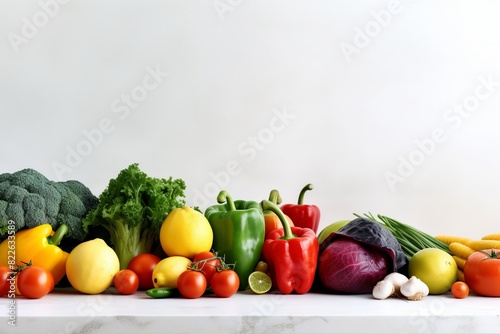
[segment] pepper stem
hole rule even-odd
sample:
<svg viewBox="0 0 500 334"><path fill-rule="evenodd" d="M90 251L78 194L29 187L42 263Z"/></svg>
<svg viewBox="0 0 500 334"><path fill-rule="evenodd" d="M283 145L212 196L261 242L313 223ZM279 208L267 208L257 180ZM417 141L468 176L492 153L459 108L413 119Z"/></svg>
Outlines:
<svg viewBox="0 0 500 334"><path fill-rule="evenodd" d="M61 241L64 236L68 231L68 226L64 224L63 224L59 226L59 227L52 236L50 236L46 239L48 239L48 243L52 245L59 245Z"/></svg>
<svg viewBox="0 0 500 334"><path fill-rule="evenodd" d="M313 185L311 184L307 184L301 191L299 195L298 202L299 205L302 205L303 203L303 201L304 195L307 190L311 190L313 189Z"/></svg>
<svg viewBox="0 0 500 334"><path fill-rule="evenodd" d="M221 190L218 195L217 198L218 203L222 204L226 202L227 202L229 209L228 211L235 211L236 209L234 202L232 198L228 192L224 190Z"/></svg>
<svg viewBox="0 0 500 334"><path fill-rule="evenodd" d="M282 199L278 191L279 190L273 189L270 193L269 197L269 201L275 204L280 204L282 201Z"/></svg>
<svg viewBox="0 0 500 334"><path fill-rule="evenodd" d="M277 215L281 222L283 226L284 230L284 235L280 238L286 240L290 239L295 238L295 235L292 233L291 228L285 216L281 210L276 204L271 202L272 201L264 200L261 203L261 207L263 211L268 210L272 211L273 212Z"/></svg>

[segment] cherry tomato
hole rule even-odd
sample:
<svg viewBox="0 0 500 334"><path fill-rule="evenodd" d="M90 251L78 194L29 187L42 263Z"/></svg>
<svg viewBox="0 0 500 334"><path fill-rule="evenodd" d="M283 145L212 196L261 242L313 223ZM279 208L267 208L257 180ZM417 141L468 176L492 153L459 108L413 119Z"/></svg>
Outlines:
<svg viewBox="0 0 500 334"><path fill-rule="evenodd" d="M9 267L5 266L0 266L0 296L2 296L7 295L10 290L11 285L11 281L9 279L11 275L12 272L10 271Z"/></svg>
<svg viewBox="0 0 500 334"><path fill-rule="evenodd" d="M54 280L52 275L49 271L44 268L36 266L29 266L24 268L21 272L17 274L17 286L19 291L22 296L32 299L36 299L40 298L44 296L54 289Z"/></svg>
<svg viewBox="0 0 500 334"><path fill-rule="evenodd" d="M466 283L461 281L456 281L451 287L451 292L454 297L460 299L462 299L468 296L469 292L469 288L467 284Z"/></svg>
<svg viewBox="0 0 500 334"><path fill-rule="evenodd" d="M493 250L487 250L475 252L468 257L464 269L465 284L467 282L468 287L478 295L496 297L500 297L500 284L498 284L500 277L500 250L495 249Z"/></svg>
<svg viewBox="0 0 500 334"><path fill-rule="evenodd" d="M147 253L143 253L134 257L128 264L127 268L135 272L139 279L139 290L145 290L153 288L154 286L152 279L152 275L154 267L161 259L157 256L153 254Z"/></svg>
<svg viewBox="0 0 500 334"><path fill-rule="evenodd" d="M139 286L139 278L137 274L133 271L129 269L124 269L116 273L113 279L113 284L119 293L125 295L129 295L134 293L138 290Z"/></svg>
<svg viewBox="0 0 500 334"><path fill-rule="evenodd" d="M230 269L222 270L215 273L212 278L211 283L211 288L215 295L219 297L223 297L225 298L229 297L233 295L238 291L240 283L239 277L235 271Z"/></svg>
<svg viewBox="0 0 500 334"><path fill-rule="evenodd" d="M186 270L179 275L177 282L177 287L182 296L192 299L201 297L205 293L207 286L207 280L205 276L202 272L193 270Z"/></svg>
<svg viewBox="0 0 500 334"><path fill-rule="evenodd" d="M207 285L210 286L211 280L217 269L221 264L220 260L217 258L209 260L208 259L215 257L214 253L209 251L205 251L196 255L193 260L193 264L199 261L202 261L197 264L197 269L201 270L205 276L207 281ZM202 260L207 260L203 261Z"/></svg>

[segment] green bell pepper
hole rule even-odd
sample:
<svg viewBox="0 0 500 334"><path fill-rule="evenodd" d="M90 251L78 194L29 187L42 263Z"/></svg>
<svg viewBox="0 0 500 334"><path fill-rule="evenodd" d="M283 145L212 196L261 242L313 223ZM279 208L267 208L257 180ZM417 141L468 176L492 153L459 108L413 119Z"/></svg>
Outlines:
<svg viewBox="0 0 500 334"><path fill-rule="evenodd" d="M211 225L213 232L213 244L212 249L220 256L224 258L227 264L234 264L234 270L238 275L240 282L239 290L244 290L248 288L248 277L254 270L260 259L265 235L265 223L263 211L259 203L254 201L233 200L227 191L223 190L218 194L217 200L219 204L208 207L205 212L205 216Z"/></svg>

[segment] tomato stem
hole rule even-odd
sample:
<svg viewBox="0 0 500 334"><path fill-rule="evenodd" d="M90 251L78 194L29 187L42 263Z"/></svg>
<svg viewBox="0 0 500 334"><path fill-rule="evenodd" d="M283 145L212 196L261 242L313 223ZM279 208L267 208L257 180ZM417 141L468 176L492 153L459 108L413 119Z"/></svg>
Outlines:
<svg viewBox="0 0 500 334"><path fill-rule="evenodd" d="M480 250L480 252L488 256L489 257L487 257L481 260L496 259L498 259L498 252L495 252L495 249L491 249L491 253L487 251L483 250Z"/></svg>
<svg viewBox="0 0 500 334"><path fill-rule="evenodd" d="M198 261L194 262L190 265L188 267L189 270L199 271L203 271L203 266L207 265L215 267L217 271L221 271L225 270L234 269L234 268L236 264L227 264L225 261L225 257L221 257L216 254L214 255L216 256L210 258L202 259ZM208 264L206 263L213 260L219 260L219 264L217 265Z"/></svg>
<svg viewBox="0 0 500 334"><path fill-rule="evenodd" d="M26 265L22 266L17 266L16 271L16 273L18 273L27 268L28 267L32 266L32 262L31 260L28 262L20 261Z"/></svg>
<svg viewBox="0 0 500 334"><path fill-rule="evenodd" d="M218 259L220 262L221 258L221 257L216 256L208 258L199 260L199 261L194 262L190 265L189 265L188 269L198 271L202 271L204 266L207 265L217 267L211 264L207 264L207 262Z"/></svg>

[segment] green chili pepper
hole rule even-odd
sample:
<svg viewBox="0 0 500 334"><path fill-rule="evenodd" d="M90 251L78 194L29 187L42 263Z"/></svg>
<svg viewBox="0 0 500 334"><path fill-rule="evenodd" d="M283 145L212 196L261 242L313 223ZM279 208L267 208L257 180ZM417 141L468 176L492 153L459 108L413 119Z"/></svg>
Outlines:
<svg viewBox="0 0 500 334"><path fill-rule="evenodd" d="M205 216L208 220L212 228L214 236L212 249L220 256L224 258L225 263L234 265L234 271L238 274L240 281L240 290L248 289L248 277L253 271L260 259L265 235L265 224L264 215L259 203L254 201L233 200L227 191L223 190L219 193L217 200L220 205L214 205L206 209Z"/></svg>
<svg viewBox="0 0 500 334"><path fill-rule="evenodd" d="M157 288L153 288L146 290L146 294L149 296L153 298L162 298L173 297L177 295L178 295L178 289L176 288L163 287L159 287Z"/></svg>

